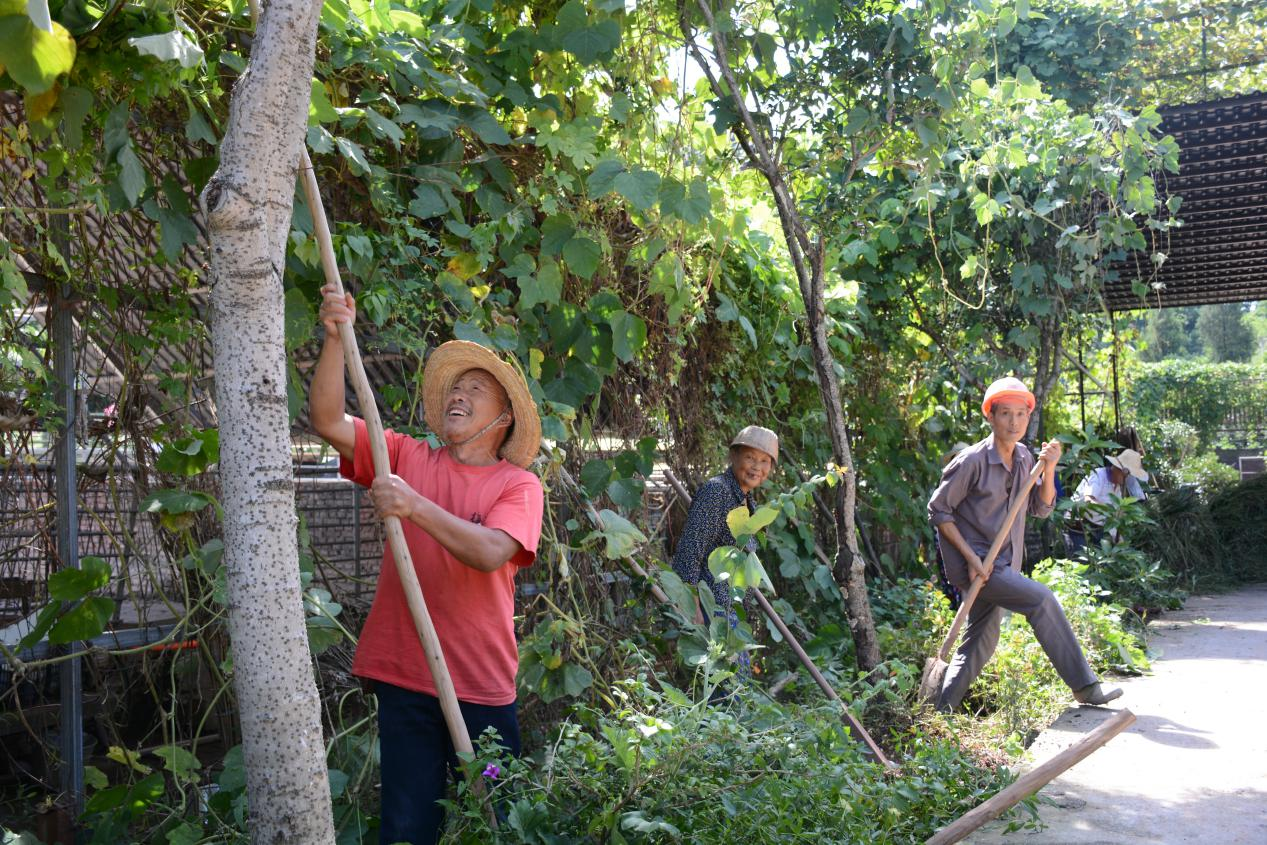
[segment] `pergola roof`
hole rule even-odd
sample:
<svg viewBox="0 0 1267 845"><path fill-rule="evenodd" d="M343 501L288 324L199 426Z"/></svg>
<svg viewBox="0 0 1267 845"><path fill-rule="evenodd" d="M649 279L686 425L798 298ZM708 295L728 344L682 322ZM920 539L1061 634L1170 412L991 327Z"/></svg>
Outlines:
<svg viewBox="0 0 1267 845"><path fill-rule="evenodd" d="M1119 278L1105 283L1104 296L1109 311L1201 305L1267 299L1267 92L1162 109L1161 131L1174 137L1180 149L1180 170L1158 186L1162 201L1175 194L1183 198L1178 214L1183 226L1154 234L1150 250L1165 253L1168 259L1155 271L1146 256L1139 256L1140 268L1129 262L1118 267ZM1142 277L1151 291L1143 301L1131 291L1131 281Z"/></svg>

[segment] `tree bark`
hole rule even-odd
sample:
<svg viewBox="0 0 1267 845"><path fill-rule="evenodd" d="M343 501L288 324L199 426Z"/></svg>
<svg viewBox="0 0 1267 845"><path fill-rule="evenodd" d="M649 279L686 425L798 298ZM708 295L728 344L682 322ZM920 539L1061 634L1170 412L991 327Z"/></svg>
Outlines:
<svg viewBox="0 0 1267 845"><path fill-rule="evenodd" d="M216 400L220 431L226 574L235 689L239 703L253 843L334 843L334 834L319 702L308 645L301 595L289 431L282 275L296 176L306 125L320 0L272 0L260 18L249 65L234 87L218 169L201 197L210 235L211 314Z"/></svg>
<svg viewBox="0 0 1267 845"><path fill-rule="evenodd" d="M698 44L685 5L679 6L679 23L689 51L706 76L715 95L730 101L741 121L732 131L750 164L765 177L772 194L805 307L812 354L836 464L845 471L844 481L835 488L834 506L837 546L832 573L844 602L859 667L870 672L881 659L865 581L865 561L859 551L855 512L856 487L854 467L846 433L845 416L826 330L824 292L825 245L821 234L812 238L786 180L773 135L755 121L747 105L745 90L739 83L729 62L726 40L716 23L708 0L696 0L708 27L713 57L711 63Z"/></svg>

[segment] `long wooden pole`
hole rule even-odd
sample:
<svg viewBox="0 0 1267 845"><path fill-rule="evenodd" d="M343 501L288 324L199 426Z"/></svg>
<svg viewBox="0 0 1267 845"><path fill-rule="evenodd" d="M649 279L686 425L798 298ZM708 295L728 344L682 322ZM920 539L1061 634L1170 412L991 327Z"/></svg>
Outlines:
<svg viewBox="0 0 1267 845"><path fill-rule="evenodd" d="M1027 506L1029 492L1036 482L1044 467L1044 461L1037 460L1017 497L1007 513L1002 527L996 536L983 562L983 568L989 571L1004 544L1010 537L1010 530L1020 512ZM963 600L940 650L938 657L943 663L948 663L960 631L969 614L977 596L986 581L980 577L974 577L968 593Z"/></svg>
<svg viewBox="0 0 1267 845"><path fill-rule="evenodd" d="M1101 747L1136 721L1135 715L1127 708L1119 711L1084 737L1019 778L1011 785L958 819L942 828L926 841L926 845L948 845L959 842L965 837L1039 789Z"/></svg>
<svg viewBox="0 0 1267 845"><path fill-rule="evenodd" d="M437 694L453 745L457 752L474 752L439 641L421 589L399 518L388 515L384 520L389 543L400 581L436 688ZM382 423L359 351L353 326L341 322L338 327L348 373L367 429L376 478L390 476L390 465ZM300 170L301 182L314 225L314 231L320 250L321 262L327 283L336 287L341 294L344 290L320 193L307 149L302 154ZM482 783L477 779L474 789L482 789Z"/></svg>
<svg viewBox="0 0 1267 845"><path fill-rule="evenodd" d="M826 696L840 707L842 719L855 737L874 758L888 769L898 769L897 765L889 760L858 719L848 710L847 706L808 655L786 624L759 589L754 589L753 593L759 606L793 651ZM666 468L665 476L683 503L689 506L692 500L690 493L672 471Z"/></svg>
<svg viewBox="0 0 1267 845"><path fill-rule="evenodd" d="M565 484L577 492L590 520L599 530L603 530L605 526L601 517L587 497L581 487L566 469L560 466L561 477ZM671 604L670 600L663 590L650 576L646 569L630 556L626 556L621 559L637 576L649 582L652 595L658 601L665 604Z"/></svg>

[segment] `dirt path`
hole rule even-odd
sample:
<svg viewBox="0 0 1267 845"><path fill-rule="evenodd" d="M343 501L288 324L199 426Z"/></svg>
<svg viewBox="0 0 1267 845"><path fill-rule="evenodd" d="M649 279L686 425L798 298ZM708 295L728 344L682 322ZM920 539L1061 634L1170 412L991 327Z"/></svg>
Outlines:
<svg viewBox="0 0 1267 845"><path fill-rule="evenodd" d="M966 841L983 845L1093 845L1130 845L1134 843L1206 843L1213 845L1264 845L1267 841L1267 584L1225 595L1191 598L1184 610L1166 615L1152 627L1153 675L1124 681L1125 695L1113 704L1129 708L1139 717L1135 725L1043 789L1040 815L1047 828L1039 833L1006 833L998 821ZM1107 710L1086 707L1070 709L1034 742L1031 758L1040 762L1086 733L1105 717Z"/></svg>

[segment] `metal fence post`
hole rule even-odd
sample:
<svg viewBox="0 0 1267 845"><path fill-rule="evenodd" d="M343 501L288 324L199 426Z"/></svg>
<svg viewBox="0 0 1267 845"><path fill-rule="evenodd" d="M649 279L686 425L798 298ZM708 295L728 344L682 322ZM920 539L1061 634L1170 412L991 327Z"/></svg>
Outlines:
<svg viewBox="0 0 1267 845"><path fill-rule="evenodd" d="M78 568L80 564L78 550L78 520L76 469L76 419L78 411L72 292L67 284L51 296L55 375L58 395L64 414L63 424L54 448L56 483L57 556L62 568ZM60 787L75 820L84 808L82 666L78 656L62 662L60 677ZM80 643L70 643L69 648L73 651L80 649Z"/></svg>

